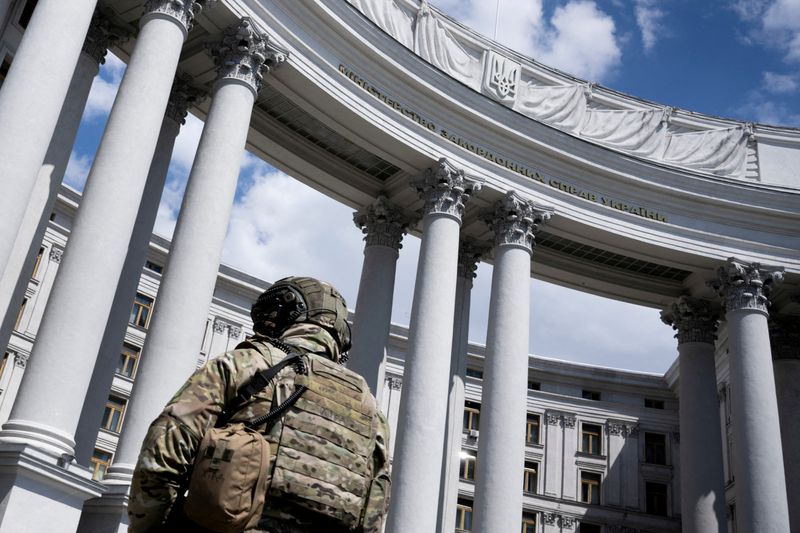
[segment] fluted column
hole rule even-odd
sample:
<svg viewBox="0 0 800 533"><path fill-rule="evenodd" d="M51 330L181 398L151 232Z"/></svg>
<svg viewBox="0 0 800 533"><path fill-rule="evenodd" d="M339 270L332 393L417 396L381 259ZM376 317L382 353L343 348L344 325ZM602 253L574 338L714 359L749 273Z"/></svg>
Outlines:
<svg viewBox="0 0 800 533"><path fill-rule="evenodd" d="M530 294L530 263L535 234L540 225L552 216L552 209L540 207L510 191L485 219L495 234L494 265L489 314L482 400L480 443L478 449L474 511L476 533L488 533L519 530L522 512L522 487L524 470L529 340Z"/></svg>
<svg viewBox="0 0 800 533"><path fill-rule="evenodd" d="M352 347L347 365L352 370L362 375L376 395L382 393L384 354L389 334L397 260L402 239L407 230L408 220L397 207L391 204L385 196L380 196L374 203L354 214L354 222L365 235L364 258L352 331Z"/></svg>
<svg viewBox="0 0 800 533"><path fill-rule="evenodd" d="M190 76L180 75L175 79L161 130L125 261L107 323L76 433L75 457L80 464L88 465L93 452L104 408L113 380L128 325L130 313L137 290L158 210L176 138L185 119L189 108L202 97L202 92L194 87Z"/></svg>
<svg viewBox="0 0 800 533"><path fill-rule="evenodd" d="M474 241L462 239L459 249L454 319L453 342L450 364L450 387L448 400L446 428L442 468L442 483L436 532L449 532L455 529L456 510L457 506L461 447L465 392L471 294L474 279L476 275L477 265L486 250Z"/></svg>
<svg viewBox="0 0 800 533"><path fill-rule="evenodd" d="M13 330L19 303L23 299L49 219L58 195L93 81L98 72L100 64L104 63L108 48L121 40L123 35L100 11L96 11L84 43L51 141L34 185L22 223L16 236L12 251L4 272L0 269L0 312L3 318L0 322L0 347L7 346Z"/></svg>
<svg viewBox="0 0 800 533"><path fill-rule="evenodd" d="M677 331L679 359L679 396L681 447L681 498L682 532L687 533L724 533L727 529L724 484L722 441L717 392L715 357L715 345L718 314L707 302L683 296L679 298L670 308L662 313L662 320Z"/></svg>
<svg viewBox="0 0 800 533"><path fill-rule="evenodd" d="M790 524L793 532L800 531L800 448L798 444L800 440L800 381L800 316L776 316L769 321L773 363L781 436L787 492Z"/></svg>
<svg viewBox="0 0 800 533"><path fill-rule="evenodd" d="M126 415L126 423L108 479L128 484L148 426L175 392L195 369L215 285L255 97L261 86L262 72L285 61L285 55L268 46L267 38L245 17L225 30L222 41L211 49L217 65L217 76L211 105L188 182L159 293L159 301L155 308Z"/></svg>
<svg viewBox="0 0 800 533"><path fill-rule="evenodd" d="M456 169L443 158L438 163L424 172L421 178L412 184L424 200L421 244L411 316L407 357L405 366L393 470L393 490L387 528L388 533L433 532L436 526L440 483L447 405L450 364L447 355L451 353L457 270L459 231L465 202L480 186L466 179L463 170Z"/></svg>
<svg viewBox="0 0 800 533"><path fill-rule="evenodd" d="M738 531L781 533L789 533L789 519L780 430L767 320L768 297L772 287L783 279L780 271L762 269L758 263L744 263L731 258L718 271L718 276L711 284L721 295L726 311L725 317L728 324L730 377L734 444L733 462L736 479L736 518Z"/></svg>
<svg viewBox="0 0 800 533"><path fill-rule="evenodd" d="M205 2L193 1L148 0L132 56L122 81L86 185L80 209L75 219L67 248L44 315L28 368L10 418L0 433L0 441L31 443L55 453L73 455L73 438L114 297L160 130L182 45L194 15ZM91 287L92 301L76 312L76 303L85 300L87 287Z"/></svg>
<svg viewBox="0 0 800 533"><path fill-rule="evenodd" d="M0 211L3 215L3 222L0 226L0 274L4 271L12 252L17 233L23 221L25 210L64 104L97 0L40 0L29 23L0 92L0 173L3 183L3 193L0 197Z"/></svg>

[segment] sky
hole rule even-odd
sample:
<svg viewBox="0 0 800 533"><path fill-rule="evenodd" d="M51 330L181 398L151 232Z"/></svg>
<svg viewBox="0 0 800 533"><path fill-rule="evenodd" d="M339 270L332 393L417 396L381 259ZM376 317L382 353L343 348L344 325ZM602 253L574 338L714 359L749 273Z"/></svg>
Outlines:
<svg viewBox="0 0 800 533"><path fill-rule="evenodd" d="M609 88L674 107L753 122L800 127L800 0L496 0L438 0L430 2L488 37L494 36L496 16L498 41L541 62ZM222 262L270 282L288 275L310 275L331 281L344 295L351 309L355 307L363 257L363 237L352 221L352 210L278 171L251 154L245 152ZM644 372L665 373L677 355L672 330L660 322L658 311L531 280L530 352L535 355ZM126 65L110 54L95 80L65 177L65 183L82 190ZM181 199L204 124L190 114L177 140L154 231L171 238L179 212ZM408 325L420 242L417 237L407 236L400 251L392 317L394 323ZM470 320L470 341L485 343L492 270L491 265L480 263L474 284Z"/></svg>

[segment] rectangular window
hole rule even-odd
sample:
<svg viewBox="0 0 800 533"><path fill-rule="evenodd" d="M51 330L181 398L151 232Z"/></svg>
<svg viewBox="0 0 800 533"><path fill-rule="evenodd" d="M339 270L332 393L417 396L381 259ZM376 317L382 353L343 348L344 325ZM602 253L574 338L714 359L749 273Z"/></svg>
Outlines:
<svg viewBox="0 0 800 533"><path fill-rule="evenodd" d="M460 479L470 481L475 481L476 461L476 456L466 455L466 454L461 456L459 475Z"/></svg>
<svg viewBox="0 0 800 533"><path fill-rule="evenodd" d="M529 379L528 384L528 390L533 390L537 391L541 390L541 382L531 381Z"/></svg>
<svg viewBox="0 0 800 533"><path fill-rule="evenodd" d="M159 274L163 274L163 266L160 265L149 260L147 260L145 264L145 268Z"/></svg>
<svg viewBox="0 0 800 533"><path fill-rule="evenodd" d="M537 493L538 485L538 464L533 462L527 462L526 460L525 465L524 472L523 491L529 493Z"/></svg>
<svg viewBox="0 0 800 533"><path fill-rule="evenodd" d="M480 404L467 401L465 404L463 420L463 430L466 432L479 429L480 411Z"/></svg>
<svg viewBox="0 0 800 533"><path fill-rule="evenodd" d="M14 327L15 330L20 331L22 320L28 300L27 298L23 298L23 300L18 311Z"/></svg>
<svg viewBox="0 0 800 533"><path fill-rule="evenodd" d="M536 515L529 513L523 513L521 533L536 533Z"/></svg>
<svg viewBox="0 0 800 533"><path fill-rule="evenodd" d="M651 464L666 465L666 436L662 434L645 432L645 462Z"/></svg>
<svg viewBox="0 0 800 533"><path fill-rule="evenodd" d="M471 368L468 367L466 370L466 376L478 379L483 379L483 371L479 369Z"/></svg>
<svg viewBox="0 0 800 533"><path fill-rule="evenodd" d="M456 525L455 527L456 531L472 531L472 502L467 500L459 499L457 504L456 517Z"/></svg>
<svg viewBox="0 0 800 533"><path fill-rule="evenodd" d="M12 59L12 55L6 55L0 63L0 87L1 87L9 71L11 65Z"/></svg>
<svg viewBox="0 0 800 533"><path fill-rule="evenodd" d="M106 404L102 423L102 427L107 430L118 434L121 430L125 407L126 403L125 400L112 396L110 396Z"/></svg>
<svg viewBox="0 0 800 533"><path fill-rule="evenodd" d="M24 29L26 29L30 21L33 14L35 8L39 0L27 0L20 14L18 21L19 25Z"/></svg>
<svg viewBox="0 0 800 533"><path fill-rule="evenodd" d="M124 343L120 354L120 358L116 369L116 373L134 380L137 367L140 349L134 346Z"/></svg>
<svg viewBox="0 0 800 533"><path fill-rule="evenodd" d="M526 432L526 444L540 444L540 416L537 414L527 413Z"/></svg>
<svg viewBox="0 0 800 533"><path fill-rule="evenodd" d="M667 485L662 483L645 482L646 500L646 513L662 516L667 516Z"/></svg>
<svg viewBox="0 0 800 533"><path fill-rule="evenodd" d="M597 391L593 391L584 389L583 391L582 389L582 398L595 401L600 401L601 397L601 393Z"/></svg>
<svg viewBox="0 0 800 533"><path fill-rule="evenodd" d="M645 398L644 403L645 408L660 409L664 410L664 401L655 399Z"/></svg>
<svg viewBox="0 0 800 533"><path fill-rule="evenodd" d="M3 357L1 362L0 360L0 377L3 377L2 376L5 371L8 362L11 357L11 353L6 351Z"/></svg>
<svg viewBox="0 0 800 533"><path fill-rule="evenodd" d="M581 472L581 501L586 503L595 504L600 504L600 494L601 474L589 472Z"/></svg>
<svg viewBox="0 0 800 533"><path fill-rule="evenodd" d="M41 264L41 262L45 249L44 247L40 247L33 268L31 275L31 278L36 278L39 269Z"/></svg>
<svg viewBox="0 0 800 533"><path fill-rule="evenodd" d="M100 482L104 477L111 463L112 453L96 449L95 448L93 456L90 459L90 464L93 470L92 479Z"/></svg>
<svg viewBox="0 0 800 533"><path fill-rule="evenodd" d="M599 425L583 423L581 427L582 446L581 451L584 453L595 455L601 455L601 449L602 427Z"/></svg>
<svg viewBox="0 0 800 533"><path fill-rule="evenodd" d="M152 311L154 299L137 292L131 313L129 323L142 328L147 329Z"/></svg>

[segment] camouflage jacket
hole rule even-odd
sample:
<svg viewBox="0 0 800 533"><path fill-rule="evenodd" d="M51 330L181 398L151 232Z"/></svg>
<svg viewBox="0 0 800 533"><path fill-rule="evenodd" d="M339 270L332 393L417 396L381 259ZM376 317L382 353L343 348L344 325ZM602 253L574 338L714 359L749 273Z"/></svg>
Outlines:
<svg viewBox="0 0 800 533"><path fill-rule="evenodd" d="M222 410L233 401L239 388L257 372L268 368L282 359L286 354L255 336L248 339L233 350L209 362L192 375L149 428L134 472L128 509L131 533L139 533L168 530L204 531L201 527L181 523L180 510L175 504L187 481L194 459L196 450L206 430L214 426ZM384 490L370 493L363 512L362 525L354 531L360 533L381 533L388 502L390 483L388 458L389 430L387 420L378 412L378 432L372 452L372 475ZM262 518L254 532L273 533L299 533L322 531L334 533L351 531L323 516L294 508L291 503L268 496ZM329 353L338 357L337 347L329 333L314 325L299 323L286 332L281 339L301 352ZM274 400L282 401L292 390L282 390L286 382L279 382L278 390L270 386L252 396L232 417L232 421L252 419L268 412ZM273 466L277 444L280 439L281 423L273 423L262 429L273 450Z"/></svg>

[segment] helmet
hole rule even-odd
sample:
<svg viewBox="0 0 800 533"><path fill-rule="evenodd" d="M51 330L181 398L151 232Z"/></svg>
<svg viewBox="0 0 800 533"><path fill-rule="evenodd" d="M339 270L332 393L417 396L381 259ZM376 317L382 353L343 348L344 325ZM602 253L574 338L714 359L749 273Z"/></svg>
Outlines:
<svg viewBox="0 0 800 533"><path fill-rule="evenodd" d="M277 281L257 298L251 309L251 317L254 323L254 330L258 333L273 337L277 337L291 325L298 322L315 324L325 329L334 337L342 353L347 352L351 345L350 327L346 320L348 315L345 299L331 284L309 277L288 277Z"/></svg>

